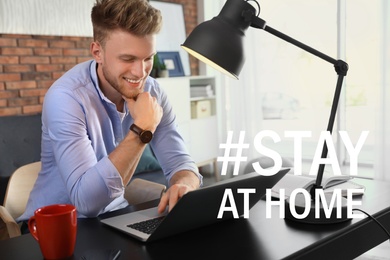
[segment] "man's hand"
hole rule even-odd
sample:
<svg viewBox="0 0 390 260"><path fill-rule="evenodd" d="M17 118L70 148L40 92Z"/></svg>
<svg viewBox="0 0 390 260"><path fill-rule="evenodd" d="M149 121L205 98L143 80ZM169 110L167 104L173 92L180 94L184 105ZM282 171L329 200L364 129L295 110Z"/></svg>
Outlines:
<svg viewBox="0 0 390 260"><path fill-rule="evenodd" d="M170 211L182 196L193 189L193 188L190 187L184 184L176 184L172 186L162 195L160 202L158 206L158 211L160 214L164 212L167 206L169 206L167 211Z"/></svg>
<svg viewBox="0 0 390 260"><path fill-rule="evenodd" d="M158 211L160 214L164 212L167 206L169 212L175 206L179 199L183 196L188 192L199 188L200 183L198 178L193 172L187 171L180 171L175 174L171 179L171 185L169 189L163 194L160 200L158 207Z"/></svg>
<svg viewBox="0 0 390 260"><path fill-rule="evenodd" d="M161 120L163 113L162 107L158 104L155 97L151 96L149 92L142 92L137 96L136 100L130 99L125 98L127 102L130 114L134 120L134 123L141 128L154 132Z"/></svg>
<svg viewBox="0 0 390 260"><path fill-rule="evenodd" d="M136 168L145 146L137 135L130 130L129 133L109 155L109 158L116 168L121 176L124 184L126 185L130 180ZM129 112L134 120L134 123L140 128L154 132L161 120L163 113L162 107L157 102L156 98L151 96L149 92L145 92L139 94L136 100L124 97L123 97L127 102Z"/></svg>

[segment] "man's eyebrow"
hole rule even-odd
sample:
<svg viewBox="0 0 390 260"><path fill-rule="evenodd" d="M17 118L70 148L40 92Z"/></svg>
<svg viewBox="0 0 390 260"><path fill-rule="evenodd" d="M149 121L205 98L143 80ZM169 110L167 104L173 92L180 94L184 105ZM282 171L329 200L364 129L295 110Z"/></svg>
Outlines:
<svg viewBox="0 0 390 260"><path fill-rule="evenodd" d="M140 59L140 58L134 55L128 54L121 54L117 57L124 59ZM145 58L151 58L155 55L157 54L154 53L150 55Z"/></svg>
<svg viewBox="0 0 390 260"><path fill-rule="evenodd" d="M120 54L119 57L121 58L134 59L138 58L136 56L129 54Z"/></svg>

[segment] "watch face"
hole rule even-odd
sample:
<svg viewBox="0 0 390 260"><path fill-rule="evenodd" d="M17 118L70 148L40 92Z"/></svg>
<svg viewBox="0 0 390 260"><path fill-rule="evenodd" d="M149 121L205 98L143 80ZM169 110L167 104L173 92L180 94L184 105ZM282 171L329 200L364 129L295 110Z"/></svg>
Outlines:
<svg viewBox="0 0 390 260"><path fill-rule="evenodd" d="M150 131L144 131L140 134L140 138L143 143L148 143L152 140L153 136L152 132Z"/></svg>

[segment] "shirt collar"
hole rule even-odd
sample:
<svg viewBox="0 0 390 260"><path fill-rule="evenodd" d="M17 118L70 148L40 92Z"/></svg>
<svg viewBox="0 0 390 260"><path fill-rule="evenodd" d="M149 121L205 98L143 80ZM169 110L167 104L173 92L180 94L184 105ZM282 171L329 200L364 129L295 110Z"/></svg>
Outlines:
<svg viewBox="0 0 390 260"><path fill-rule="evenodd" d="M97 64L95 60L91 61L90 70L91 79L98 94L101 100L106 102L110 104L113 104L113 102L107 98L101 90L100 88L98 79L97 74ZM124 106L126 115L128 114L128 109L125 100L125 102Z"/></svg>

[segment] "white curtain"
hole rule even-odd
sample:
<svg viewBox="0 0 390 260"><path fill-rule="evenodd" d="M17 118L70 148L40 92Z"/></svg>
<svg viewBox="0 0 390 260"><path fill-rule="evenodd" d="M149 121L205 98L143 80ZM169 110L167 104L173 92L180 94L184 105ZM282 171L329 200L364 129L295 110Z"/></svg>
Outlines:
<svg viewBox="0 0 390 260"><path fill-rule="evenodd" d="M246 152L248 160L259 156L253 146L253 140L255 135L264 128L265 123L262 119L262 90L273 82L264 82L258 73L268 73L266 60L274 66L274 67L279 65L271 63L265 49L261 54L261 47L263 42L270 38L269 34L253 28L249 28L246 33L245 48L247 52L245 64L239 77L239 80L233 80L208 67L204 67L201 73L205 73L216 76L218 88L219 120L219 143L226 143L227 131L233 131L235 140L238 140L239 132L243 130L246 132L246 142L250 144L250 148ZM390 21L388 15L390 12L390 4L388 0L376 0L375 4L381 3L382 19L382 44L381 53L382 59L380 71L381 79L380 87L381 93L378 108L376 133L370 133L375 136L375 151L374 173L373 178L385 180L390 180L390 78ZM216 0L210 1L198 0L205 11L203 19L208 20L217 15L218 15L226 0ZM323 1L320 3L328 3L339 9L344 5L337 6L335 1L328 0L330 2ZM285 68L280 68L281 72L274 75L276 76L285 73ZM292 28L290 32L286 31L287 34L296 33L296 28ZM267 0L262 1L258 3L267 5ZM333 17L330 22L326 26L332 26ZM289 23L289 17L285 17L285 22ZM315 42L314 46L320 45L322 49L321 43ZM325 53L332 53L329 49L325 49ZM308 97L319 94L308 93ZM336 3L350 3L342 0ZM360 37L364 37L364 32L360 32ZM265 57L263 61L255 57ZM282 2L288 8L289 3ZM368 73L365 77L372 77ZM356 125L357 131L361 127ZM315 118L310 124L317 121ZM352 82L347 76L347 81ZM269 18L261 16L266 20ZM221 149L220 153L222 156L223 152ZM320 87L314 90L319 91ZM265 8L263 13L267 13ZM330 46L332 51L334 46ZM343 52L338 54L343 56ZM285 60L289 63L289 58ZM330 77L335 77L332 73ZM276 12L271 15L277 15ZM361 118L362 121L367 119Z"/></svg>
<svg viewBox="0 0 390 260"><path fill-rule="evenodd" d="M378 124L379 128L377 134L376 148L377 158L374 169L375 169L375 179L390 181L390 136L390 21L389 17L390 9L390 4L388 0L382 0L383 37L382 40L381 52L383 52L381 68L383 72L381 81L381 103L379 107L383 108L379 112Z"/></svg>

